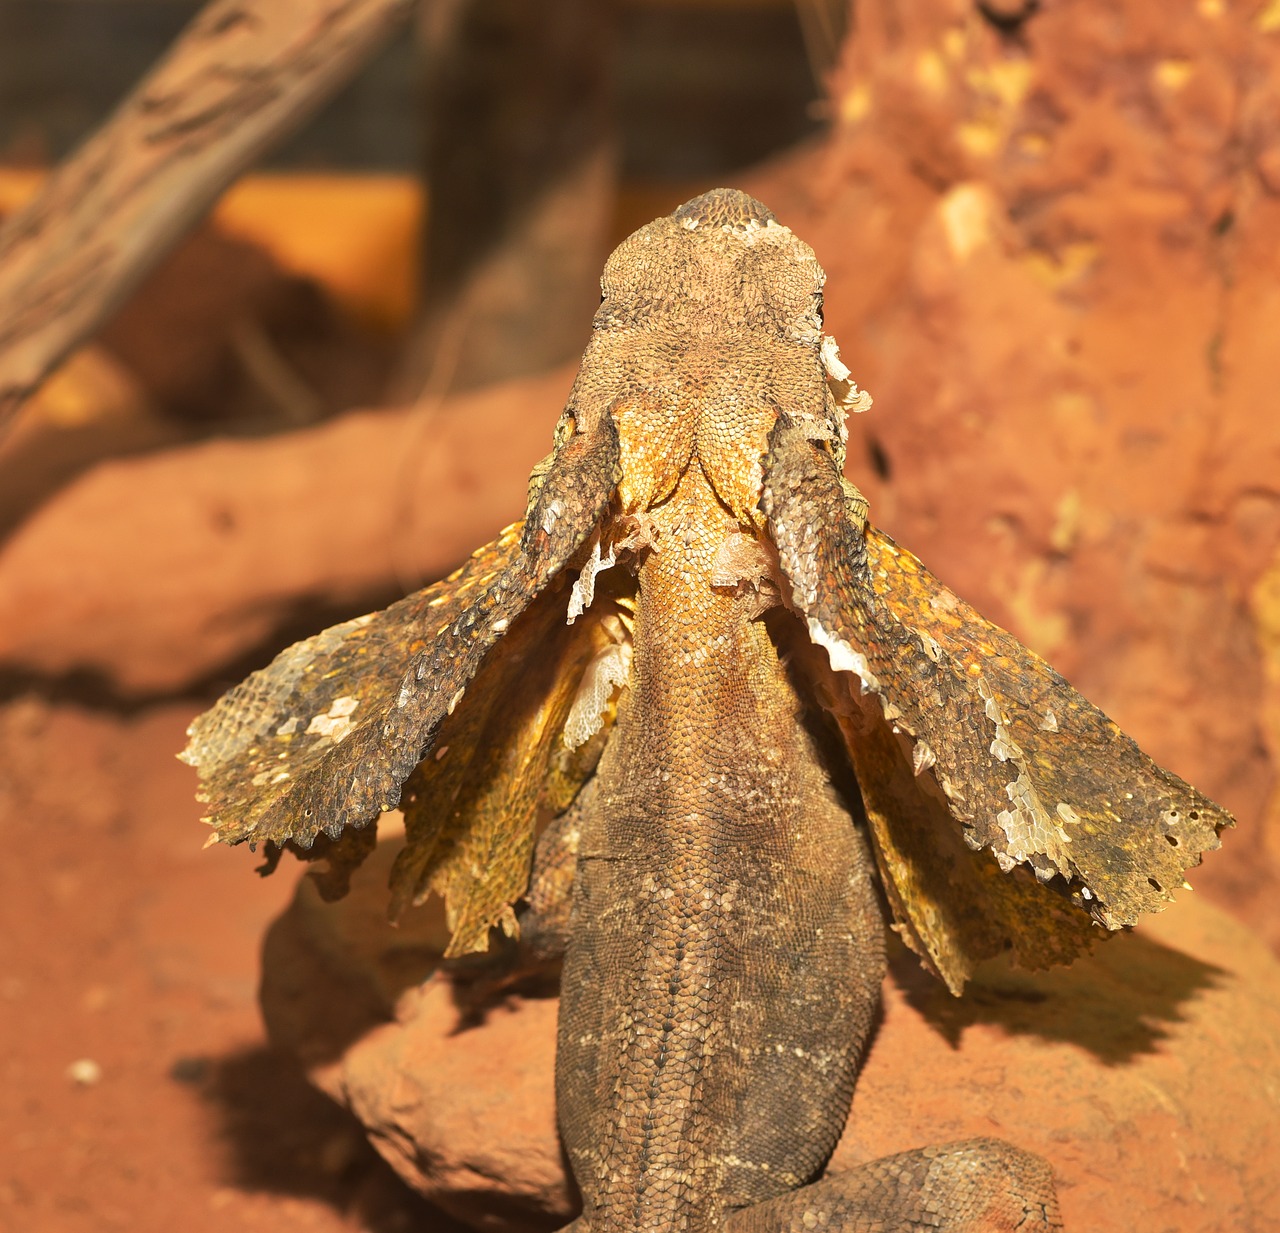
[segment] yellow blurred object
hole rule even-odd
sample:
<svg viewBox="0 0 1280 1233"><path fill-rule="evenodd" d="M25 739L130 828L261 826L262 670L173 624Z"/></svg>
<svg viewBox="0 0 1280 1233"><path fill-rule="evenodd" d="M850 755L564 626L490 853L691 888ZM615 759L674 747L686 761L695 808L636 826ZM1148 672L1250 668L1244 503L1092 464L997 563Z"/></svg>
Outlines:
<svg viewBox="0 0 1280 1233"><path fill-rule="evenodd" d="M90 344L75 351L51 376L27 405L25 417L63 429L77 428L97 421L109 419L123 420L131 418L146 409L146 396L130 373L103 349Z"/></svg>
<svg viewBox="0 0 1280 1233"><path fill-rule="evenodd" d="M45 175L44 171L0 168L0 215L8 215L23 206L35 193L43 181Z"/></svg>
<svg viewBox="0 0 1280 1233"><path fill-rule="evenodd" d="M242 178L225 193L213 212L214 223L223 231L262 246L288 271L317 280L355 317L381 328L399 328L407 322L417 302L419 275L418 244L425 212L424 194L418 181L407 175L364 175L262 174ZM0 168L0 215L22 208L44 181L44 172Z"/></svg>
<svg viewBox="0 0 1280 1233"><path fill-rule="evenodd" d="M837 105L837 114L840 121L847 125L858 123L871 111L872 97L869 87L864 83L859 83L839 98Z"/></svg>
<svg viewBox="0 0 1280 1233"><path fill-rule="evenodd" d="M1181 59L1166 59L1157 63L1152 70L1152 79L1157 86L1171 92L1182 90L1194 72L1194 67L1190 61Z"/></svg>
<svg viewBox="0 0 1280 1233"><path fill-rule="evenodd" d="M1034 249L1028 250L1022 258L1025 269L1043 286L1054 291L1071 283L1092 268L1099 258L1101 250L1098 244L1087 241L1078 241L1062 245L1055 253Z"/></svg>
<svg viewBox="0 0 1280 1233"><path fill-rule="evenodd" d="M936 51L927 48L918 54L915 65L915 80L926 92L936 96L944 94L949 84L947 69L943 57Z"/></svg>
<svg viewBox="0 0 1280 1233"><path fill-rule="evenodd" d="M966 261L975 251L989 243L993 236L993 223L996 207L992 193L986 186L977 182L965 182L950 190L940 201L937 208L942 221L949 249L954 259L959 263Z"/></svg>
<svg viewBox="0 0 1280 1233"><path fill-rule="evenodd" d="M244 178L225 193L214 214L215 223L227 233L258 243L288 270L317 279L356 317L381 328L398 328L406 323L417 303L419 276L418 244L425 213L424 191L414 177L397 175L362 175L263 174Z"/></svg>

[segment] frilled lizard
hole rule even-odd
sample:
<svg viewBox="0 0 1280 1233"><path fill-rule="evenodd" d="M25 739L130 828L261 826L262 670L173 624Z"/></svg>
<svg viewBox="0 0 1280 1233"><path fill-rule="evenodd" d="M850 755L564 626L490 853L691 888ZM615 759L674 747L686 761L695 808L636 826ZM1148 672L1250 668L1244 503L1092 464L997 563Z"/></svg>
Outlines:
<svg viewBox="0 0 1280 1233"><path fill-rule="evenodd" d="M716 189L636 232L608 260L592 336L549 455L532 473L527 515L443 583L289 648L195 722L186 759L199 767L217 839L328 857L334 893L371 845L378 813L402 806L408 841L392 875L393 910L442 892L458 952L483 949L495 924L542 952L565 945L556 1076L560 1129L585 1205L573 1233L1046 1229L1061 1227L1048 1164L1001 1141L981 1140L919 1149L815 1182L841 1133L884 976L884 912L920 958L958 994L976 961L1001 952L1032 968L1070 960L1099 935L1161 908L1231 817L1153 761L1041 660L967 606L867 521L867 502L843 477L846 410L865 405L822 325L823 273L812 252L755 199Z"/></svg>

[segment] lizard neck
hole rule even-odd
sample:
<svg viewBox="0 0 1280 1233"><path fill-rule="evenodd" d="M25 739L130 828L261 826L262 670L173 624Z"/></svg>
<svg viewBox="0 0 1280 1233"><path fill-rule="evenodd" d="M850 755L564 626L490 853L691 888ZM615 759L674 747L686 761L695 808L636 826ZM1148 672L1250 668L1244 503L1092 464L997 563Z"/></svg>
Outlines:
<svg viewBox="0 0 1280 1233"><path fill-rule="evenodd" d="M723 798L737 779L758 780L767 765L779 763L778 741L793 743L797 702L761 615L777 603L776 591L759 592L753 582L716 584L728 546L738 541L756 545L718 500L695 460L668 501L651 511L657 545L640 568L631 728L650 750L660 750L667 783L678 777L682 791L694 787L703 807ZM705 823L722 814L726 824L766 824L775 815L746 813L737 808L698 816ZM760 564L752 573L767 574L766 554L757 547Z"/></svg>

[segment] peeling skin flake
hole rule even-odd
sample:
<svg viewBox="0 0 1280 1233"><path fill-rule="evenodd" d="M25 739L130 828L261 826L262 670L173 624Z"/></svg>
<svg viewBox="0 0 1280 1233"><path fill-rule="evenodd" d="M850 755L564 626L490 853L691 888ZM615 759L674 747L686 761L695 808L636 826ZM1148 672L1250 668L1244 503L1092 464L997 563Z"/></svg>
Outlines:
<svg viewBox="0 0 1280 1233"><path fill-rule="evenodd" d="M874 404L870 394L863 390L859 390L850 370L840 358L838 344L832 336L823 334L820 348L820 356L830 387L840 408L847 413L862 414Z"/></svg>
<svg viewBox="0 0 1280 1233"><path fill-rule="evenodd" d="M863 694L880 691L880 682L870 670L866 656L853 650L847 643L827 632L816 618L810 617L807 621L810 636L813 641L827 650L832 670L839 672L853 672L861 681Z"/></svg>
<svg viewBox="0 0 1280 1233"><path fill-rule="evenodd" d="M847 382L851 376L851 371L843 362L840 357L838 344L832 335L823 335L820 353L824 368L831 379L838 382Z"/></svg>
<svg viewBox="0 0 1280 1233"><path fill-rule="evenodd" d="M351 696L344 696L333 700L327 712L313 717L305 731L305 735L317 735L330 737L337 744L350 733L354 725L351 717L359 705L359 699Z"/></svg>
<svg viewBox="0 0 1280 1233"><path fill-rule="evenodd" d="M726 536L719 547L713 561L710 582L712 587L736 587L742 585L750 586L758 591L762 583L771 579L774 572L771 560L756 537L734 532Z"/></svg>
<svg viewBox="0 0 1280 1233"><path fill-rule="evenodd" d="M570 597L567 618L567 623L572 624L590 607L594 599L594 589L596 576L616 564L616 557L612 544L608 550L608 555L602 558L598 537L592 545L592 553L584 565L579 577L574 582Z"/></svg>
<svg viewBox="0 0 1280 1233"><path fill-rule="evenodd" d="M587 667L566 720L563 735L564 744L570 749L576 749L601 730L615 688L626 685L629 681L632 661L632 644L628 641L612 644L600 652Z"/></svg>
<svg viewBox="0 0 1280 1233"><path fill-rule="evenodd" d="M918 740L912 751L912 766L913 772L917 777L936 763L936 756L928 743L923 740Z"/></svg>
<svg viewBox="0 0 1280 1233"><path fill-rule="evenodd" d="M1008 853L996 852L997 861L1006 873L1017 863L1026 863L1042 881L1052 876L1053 869L1045 869L1042 858L1047 857L1056 869L1065 871L1071 867L1066 845L1071 843L1071 838L1063 828L1062 821L1071 821L1060 808L1052 815L1045 809L1033 787L1019 755L1017 778L1005 787L1013 808L998 813L997 821L1008 837Z"/></svg>
<svg viewBox="0 0 1280 1233"><path fill-rule="evenodd" d="M552 499L544 510L542 522L542 530L549 535L553 533L557 522L564 511L561 501Z"/></svg>

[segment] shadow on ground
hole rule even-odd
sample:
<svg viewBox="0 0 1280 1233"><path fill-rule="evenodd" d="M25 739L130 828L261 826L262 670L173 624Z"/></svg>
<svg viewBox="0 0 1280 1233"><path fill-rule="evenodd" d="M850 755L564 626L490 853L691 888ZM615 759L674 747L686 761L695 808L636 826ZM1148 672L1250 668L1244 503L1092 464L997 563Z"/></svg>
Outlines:
<svg viewBox="0 0 1280 1233"><path fill-rule="evenodd" d="M1076 1044L1107 1065L1121 1065L1155 1049L1173 1025L1185 1021L1189 1004L1202 993L1218 987L1228 972L1140 934L1127 933L1101 939L1094 951L1069 967L1034 973L1015 970L999 960L982 965L960 999L955 998L903 948L896 948L891 966L892 977L912 1005L956 1048L965 1029L980 1023L997 1025L1010 1034L1036 1035L1046 1040Z"/></svg>
<svg viewBox="0 0 1280 1233"><path fill-rule="evenodd" d="M191 1086L218 1115L229 1183L249 1191L262 1191L323 1201L370 1233L406 1233L410 1230L438 1233L462 1233L463 1227L439 1212L408 1188L371 1146L358 1122L308 1083L297 1061L283 1052L262 1047L217 1058L181 1059L172 1070L173 1081Z"/></svg>

